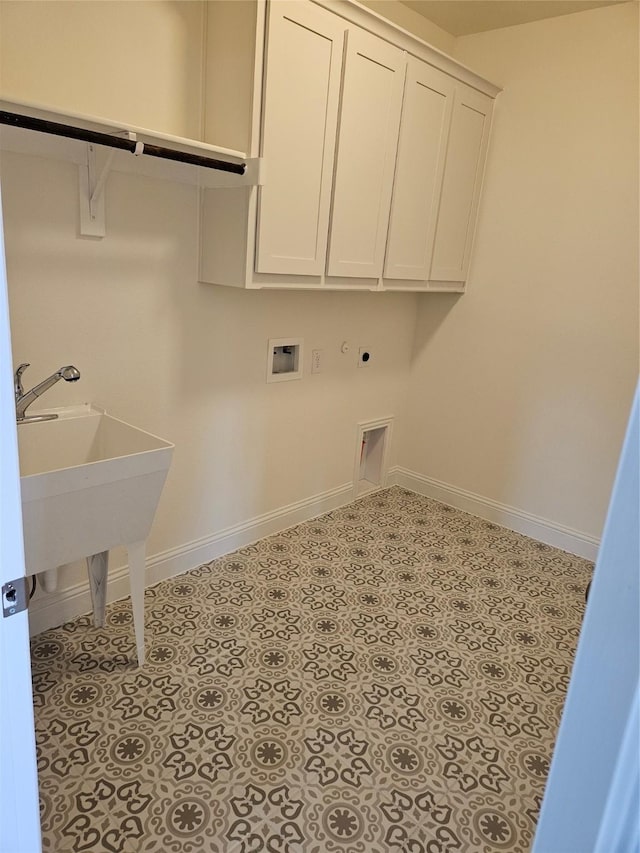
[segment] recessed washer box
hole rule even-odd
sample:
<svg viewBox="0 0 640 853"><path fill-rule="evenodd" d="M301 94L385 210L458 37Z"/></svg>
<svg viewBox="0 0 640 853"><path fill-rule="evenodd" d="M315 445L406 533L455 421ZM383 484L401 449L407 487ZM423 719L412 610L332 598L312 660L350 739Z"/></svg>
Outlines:
<svg viewBox="0 0 640 853"><path fill-rule="evenodd" d="M281 338L269 340L267 364L267 382L277 382L302 378L303 356L303 338Z"/></svg>

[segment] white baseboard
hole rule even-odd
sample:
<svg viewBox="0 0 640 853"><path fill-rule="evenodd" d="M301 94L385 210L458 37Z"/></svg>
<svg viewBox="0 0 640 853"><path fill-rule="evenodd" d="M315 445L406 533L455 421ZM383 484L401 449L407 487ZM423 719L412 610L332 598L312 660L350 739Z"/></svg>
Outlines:
<svg viewBox="0 0 640 853"><path fill-rule="evenodd" d="M256 541L349 503L353 500L353 483L349 483L262 515L181 546L150 556L146 562L146 584L151 585L180 574ZM584 558L595 561L599 545L598 540L586 534L400 467L396 466L388 470L386 486L398 485ZM81 582L55 593L48 594L34 600L29 609L30 632L32 636L88 613L92 608L88 582ZM114 601L130 595L127 565L109 571L107 601Z"/></svg>
<svg viewBox="0 0 640 853"><path fill-rule="evenodd" d="M251 543L349 503L353 498L353 483L348 483L262 515L181 546L150 556L146 562L146 585L152 585L168 578L176 576ZM30 632L32 636L88 613L92 610L88 580L33 600L29 610ZM129 595L128 565L109 571L107 601L114 601Z"/></svg>
<svg viewBox="0 0 640 853"><path fill-rule="evenodd" d="M586 534L479 495L422 475L396 465L389 471L388 484L401 486L417 493L436 500L573 554L595 561L600 541Z"/></svg>

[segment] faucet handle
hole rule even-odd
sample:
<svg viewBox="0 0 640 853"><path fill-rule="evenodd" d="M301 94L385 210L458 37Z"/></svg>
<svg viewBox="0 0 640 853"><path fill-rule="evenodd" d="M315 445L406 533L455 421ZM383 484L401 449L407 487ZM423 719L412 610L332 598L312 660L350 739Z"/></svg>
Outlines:
<svg viewBox="0 0 640 853"><path fill-rule="evenodd" d="M24 390L22 384L21 378L23 373L30 365L30 363L21 363L18 367L15 372L14 383L14 388L15 392L16 400L24 394Z"/></svg>

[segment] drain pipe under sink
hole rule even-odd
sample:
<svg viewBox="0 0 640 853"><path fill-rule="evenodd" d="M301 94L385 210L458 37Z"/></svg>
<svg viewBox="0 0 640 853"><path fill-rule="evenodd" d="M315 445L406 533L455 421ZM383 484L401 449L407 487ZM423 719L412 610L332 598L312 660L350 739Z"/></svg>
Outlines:
<svg viewBox="0 0 640 853"><path fill-rule="evenodd" d="M58 580L58 568L56 567L47 570L38 574L39 580L44 590L49 593L55 592L57 590Z"/></svg>

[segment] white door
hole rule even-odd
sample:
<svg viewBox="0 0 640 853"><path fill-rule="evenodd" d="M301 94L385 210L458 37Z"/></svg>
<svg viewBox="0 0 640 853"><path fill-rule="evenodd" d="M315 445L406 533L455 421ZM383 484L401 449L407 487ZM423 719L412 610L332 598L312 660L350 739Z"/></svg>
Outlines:
<svg viewBox="0 0 640 853"><path fill-rule="evenodd" d="M454 79L424 62L409 56L405 87L384 271L384 278L418 281L427 281L429 277L436 224L455 86Z"/></svg>
<svg viewBox="0 0 640 853"><path fill-rule="evenodd" d="M41 849L29 646L28 611L24 611L5 618L0 613L0 853L38 853ZM0 199L0 585L24 576L24 562L20 491L10 337L1 204Z"/></svg>
<svg viewBox="0 0 640 853"><path fill-rule="evenodd" d="M444 176L437 222L430 280L464 282L467 277L488 142L493 100L489 97L463 84L457 84L448 143Z"/></svg>
<svg viewBox="0 0 640 853"><path fill-rule="evenodd" d="M612 494L588 602L533 847L534 853L637 853L640 844L639 813L638 693L640 666L640 388L636 396Z"/></svg>
<svg viewBox="0 0 640 853"><path fill-rule="evenodd" d="M273 2L269 8L265 85L263 109L262 152L268 170L265 184L259 192L256 261L256 271L262 273L321 275L325 269L329 214L338 111L345 22L337 16L310 3L295 2Z"/></svg>
<svg viewBox="0 0 640 853"><path fill-rule="evenodd" d="M365 277L377 278L381 276L386 242L404 84L405 60L403 52L369 33L353 28L348 31L335 173L327 275L334 276Z"/></svg>

